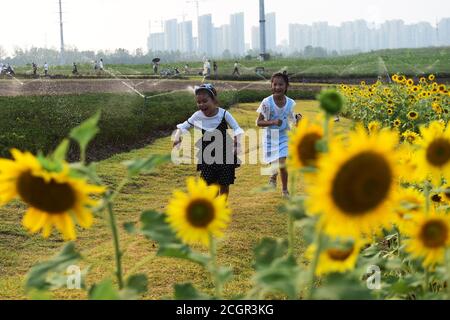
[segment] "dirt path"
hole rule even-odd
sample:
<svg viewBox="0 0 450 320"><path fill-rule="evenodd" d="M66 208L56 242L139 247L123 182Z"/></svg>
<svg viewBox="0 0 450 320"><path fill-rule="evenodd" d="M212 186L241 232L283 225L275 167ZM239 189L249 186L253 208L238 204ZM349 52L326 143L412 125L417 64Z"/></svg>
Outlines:
<svg viewBox="0 0 450 320"><path fill-rule="evenodd" d="M31 80L21 80L11 79L9 80L0 80L0 96L41 95L83 94L84 93L128 93L136 91L142 93L146 92L159 91L187 90L200 83L190 80L168 80L164 79L152 80L146 80L110 79L66 80L39 79ZM268 90L270 87L268 81L250 82L216 81L212 81L220 91L225 90L240 90L244 89L261 90ZM301 90L318 92L323 85L293 84L293 88Z"/></svg>

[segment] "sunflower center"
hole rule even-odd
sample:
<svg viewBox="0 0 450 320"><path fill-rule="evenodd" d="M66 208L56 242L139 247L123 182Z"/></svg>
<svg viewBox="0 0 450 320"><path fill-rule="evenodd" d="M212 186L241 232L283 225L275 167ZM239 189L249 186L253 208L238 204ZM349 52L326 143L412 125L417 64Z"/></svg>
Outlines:
<svg viewBox="0 0 450 320"><path fill-rule="evenodd" d="M450 144L449 140L443 138L439 138L431 142L427 149L426 154L427 161L434 166L440 167L447 163L450 159Z"/></svg>
<svg viewBox="0 0 450 320"><path fill-rule="evenodd" d="M444 246L447 240L448 236L448 230L446 225L442 221L438 220L431 220L426 222L421 229L420 237L422 240L425 246L431 248L435 248Z"/></svg>
<svg viewBox="0 0 450 320"><path fill-rule="evenodd" d="M414 112L410 112L410 117L412 118L414 118L418 115Z"/></svg>
<svg viewBox="0 0 450 320"><path fill-rule="evenodd" d="M353 216L362 215L375 208L385 199L389 192L392 181L392 172L389 164L384 157L373 152L363 152L346 161L338 171L333 182L332 189L332 197L336 205L346 214Z"/></svg>
<svg viewBox="0 0 450 320"><path fill-rule="evenodd" d="M298 155L302 163L308 165L313 165L316 161L318 157L318 153L316 149L316 144L322 137L320 134L316 133L308 133L310 134L306 134L298 145L297 149L298 153Z"/></svg>
<svg viewBox="0 0 450 320"><path fill-rule="evenodd" d="M327 250L327 253L330 259L337 261L344 261L349 258L352 253L354 249L353 247L350 248L345 250L341 249L333 248Z"/></svg>
<svg viewBox="0 0 450 320"><path fill-rule="evenodd" d="M213 220L215 215L214 212L214 208L210 202L203 199L199 199L191 202L187 209L187 218L190 224L196 227L202 228L208 226Z"/></svg>
<svg viewBox="0 0 450 320"><path fill-rule="evenodd" d="M439 194L435 194L433 195L432 195L431 199L433 202L437 202L437 203L441 202L442 198Z"/></svg>
<svg viewBox="0 0 450 320"><path fill-rule="evenodd" d="M70 209L74 206L76 199L74 191L70 185L66 183L58 183L52 179L48 182L40 177L33 176L29 170L20 175L17 182L17 189L20 196L27 204L39 210L52 214L56 214L63 213Z"/></svg>

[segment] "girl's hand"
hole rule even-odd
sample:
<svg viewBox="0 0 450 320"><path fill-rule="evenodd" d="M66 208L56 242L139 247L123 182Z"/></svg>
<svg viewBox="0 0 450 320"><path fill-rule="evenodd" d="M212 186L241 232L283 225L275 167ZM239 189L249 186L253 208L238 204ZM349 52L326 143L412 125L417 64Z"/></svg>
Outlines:
<svg viewBox="0 0 450 320"><path fill-rule="evenodd" d="M173 146L174 147L178 146L182 141L182 140L180 137L178 140L174 141Z"/></svg>
<svg viewBox="0 0 450 320"><path fill-rule="evenodd" d="M273 125L277 126L281 126L283 122L281 119L277 119L279 120L274 120L272 121Z"/></svg>

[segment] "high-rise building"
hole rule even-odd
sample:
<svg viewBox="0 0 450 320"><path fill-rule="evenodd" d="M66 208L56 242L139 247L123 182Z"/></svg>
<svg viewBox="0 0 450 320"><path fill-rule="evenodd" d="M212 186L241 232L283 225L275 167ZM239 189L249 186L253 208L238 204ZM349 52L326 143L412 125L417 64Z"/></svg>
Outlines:
<svg viewBox="0 0 450 320"><path fill-rule="evenodd" d="M148 51L152 51L154 52L161 51L165 51L165 34L163 33L152 33L148 38L148 44L147 42L148 50Z"/></svg>
<svg viewBox="0 0 450 320"><path fill-rule="evenodd" d="M251 29L251 46L253 50L258 51L259 51L260 47L260 38L259 27L257 26L253 26Z"/></svg>
<svg viewBox="0 0 450 320"><path fill-rule="evenodd" d="M194 51L193 41L192 30L192 21L186 21L178 24L178 43L177 47L181 52L190 53Z"/></svg>
<svg viewBox="0 0 450 320"><path fill-rule="evenodd" d="M178 37L177 39L178 31L178 24L176 19L172 19L172 20L165 21L164 25L165 43L165 50L168 51L175 51L179 49L178 44Z"/></svg>
<svg viewBox="0 0 450 320"><path fill-rule="evenodd" d="M245 44L244 21L244 13L237 13L230 16L230 31L232 35L231 39L230 50L231 54L241 56L245 54Z"/></svg>
<svg viewBox="0 0 450 320"><path fill-rule="evenodd" d="M224 43L223 35L223 31L221 27L214 27L213 30L213 56L217 57L221 56L224 50L225 50Z"/></svg>
<svg viewBox="0 0 450 320"><path fill-rule="evenodd" d="M450 18L443 18L445 19L441 19L437 26L438 45L441 46L449 46L450 44Z"/></svg>
<svg viewBox="0 0 450 320"><path fill-rule="evenodd" d="M270 13L266 14L266 27L265 25L266 33L266 49L269 51L275 51L277 43L276 38L276 14L274 13Z"/></svg>
<svg viewBox="0 0 450 320"><path fill-rule="evenodd" d="M211 14L207 14L209 15L204 15L199 17L198 26L199 26L198 35L198 53L209 56L213 55L213 31L212 18Z"/></svg>
<svg viewBox="0 0 450 320"><path fill-rule="evenodd" d="M223 47L224 51L228 50L229 51L231 47L231 29L230 25L224 25L221 27L222 31L222 35Z"/></svg>

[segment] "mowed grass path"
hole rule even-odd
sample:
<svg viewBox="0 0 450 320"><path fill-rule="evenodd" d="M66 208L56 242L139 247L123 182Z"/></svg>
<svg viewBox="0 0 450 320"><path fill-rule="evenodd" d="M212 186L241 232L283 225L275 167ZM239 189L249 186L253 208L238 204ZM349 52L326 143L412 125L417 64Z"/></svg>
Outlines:
<svg viewBox="0 0 450 320"><path fill-rule="evenodd" d="M159 299L172 297L174 283L192 282L199 290L212 293L212 283L207 272L195 264L182 260L156 257L157 244L141 236L132 236L127 234L122 227L123 223L131 221L137 222L142 211L148 209L164 211L174 188L185 189L185 179L190 176L198 176L194 165L180 165L166 164L154 173L142 175L127 185L117 200L115 210L120 226L121 247L123 251L123 269L126 276L136 273L145 273L149 281L149 289L144 299ZM281 187L272 192L259 193L254 190L266 185L269 177L260 175L261 166L246 164L237 170L236 184L231 186L230 205L233 211L232 222L218 245L219 264L233 267L234 273L233 279L225 288L225 297L230 298L248 291L252 285L254 246L264 237L287 238L287 217L276 210L282 204ZM24 292L24 281L26 273L33 265L50 257L58 252L63 245L59 234L54 233L50 239L45 240L39 235L28 235L21 225L21 220L26 209L25 205L17 201L0 209L0 299L20 299L27 298ZM76 246L84 257L79 266L83 269L89 267L86 283L89 287L94 283L109 277L115 281L114 272L115 261L110 230L106 216L98 216L90 229L77 229ZM159 140L145 148L126 153L116 155L98 164L98 169L104 181L114 187L126 172L121 162L134 158L145 157L151 154L170 154L171 146L170 136ZM242 104L231 109L233 115L244 129L255 128L256 111L258 104ZM296 109L306 117L314 117L319 111L316 101L298 101ZM86 291L80 290L58 290L53 293L56 299L87 299ZM350 121L343 118L336 128L339 132L349 127ZM298 235L296 245L300 260L304 247ZM302 193L304 188L300 182L297 192Z"/></svg>

